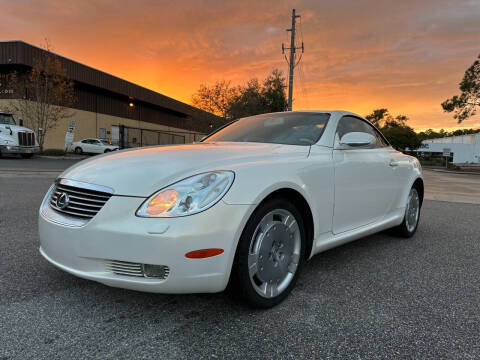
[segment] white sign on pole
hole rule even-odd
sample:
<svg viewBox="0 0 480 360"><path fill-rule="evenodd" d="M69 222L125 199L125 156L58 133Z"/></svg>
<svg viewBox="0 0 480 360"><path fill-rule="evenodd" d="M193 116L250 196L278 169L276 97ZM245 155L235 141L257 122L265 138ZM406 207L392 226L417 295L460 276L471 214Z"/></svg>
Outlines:
<svg viewBox="0 0 480 360"><path fill-rule="evenodd" d="M74 137L74 133L72 132L67 132L65 138L65 149L67 149L68 150L71 146L73 142Z"/></svg>
<svg viewBox="0 0 480 360"><path fill-rule="evenodd" d="M449 148L443 148L443 156L448 157L452 156L451 155L451 149Z"/></svg>
<svg viewBox="0 0 480 360"><path fill-rule="evenodd" d="M69 132L74 132L74 131L76 127L76 122L72 120L72 121L69 122L68 129Z"/></svg>

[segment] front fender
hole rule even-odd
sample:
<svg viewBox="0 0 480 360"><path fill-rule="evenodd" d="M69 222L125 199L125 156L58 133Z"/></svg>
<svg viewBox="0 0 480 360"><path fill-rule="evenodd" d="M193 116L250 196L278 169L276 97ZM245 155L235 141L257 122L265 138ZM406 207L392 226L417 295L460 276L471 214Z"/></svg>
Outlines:
<svg viewBox="0 0 480 360"><path fill-rule="evenodd" d="M235 181L223 200L228 204L249 205L258 205L267 197L274 192L281 189L291 189L299 193L306 201L310 208L314 221L314 238L322 233L331 231L333 212L334 190L334 172L331 160L331 154L328 150L321 154L291 161L282 161L271 163L266 166L259 164L247 164L235 168Z"/></svg>

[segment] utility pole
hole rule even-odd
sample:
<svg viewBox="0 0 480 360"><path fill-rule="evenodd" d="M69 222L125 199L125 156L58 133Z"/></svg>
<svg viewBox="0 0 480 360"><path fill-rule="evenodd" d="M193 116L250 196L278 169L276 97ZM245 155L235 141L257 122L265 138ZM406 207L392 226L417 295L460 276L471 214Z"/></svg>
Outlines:
<svg viewBox="0 0 480 360"><path fill-rule="evenodd" d="M292 26L290 29L286 29L287 32L291 32L291 42L289 48L285 47L282 42L282 54L285 54L285 49L290 51L289 61L285 55L285 58L289 66L289 77L288 100L288 111L292 111L293 84L294 69L301 59L301 54L297 62L296 59L296 50L302 50L302 55L304 52L304 46L303 41L300 47L295 47L295 31L296 19L300 17L300 15L296 15L295 9L292 9Z"/></svg>

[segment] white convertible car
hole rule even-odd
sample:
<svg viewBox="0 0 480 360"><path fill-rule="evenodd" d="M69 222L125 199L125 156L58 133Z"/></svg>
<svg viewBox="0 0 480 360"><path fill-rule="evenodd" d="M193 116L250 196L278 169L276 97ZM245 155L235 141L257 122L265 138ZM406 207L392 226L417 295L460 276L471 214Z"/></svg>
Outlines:
<svg viewBox="0 0 480 360"><path fill-rule="evenodd" d="M270 307L282 301L291 291L306 260L320 252L390 227L399 236L411 237L417 229L424 190L421 167L417 159L394 150L378 130L366 120L352 113L340 111L307 111L266 114L240 119L220 129L197 144L151 147L116 152L82 161L60 175L45 196L39 213L40 252L52 264L74 275L112 286L149 292L172 293L221 292L229 284L254 307Z"/></svg>

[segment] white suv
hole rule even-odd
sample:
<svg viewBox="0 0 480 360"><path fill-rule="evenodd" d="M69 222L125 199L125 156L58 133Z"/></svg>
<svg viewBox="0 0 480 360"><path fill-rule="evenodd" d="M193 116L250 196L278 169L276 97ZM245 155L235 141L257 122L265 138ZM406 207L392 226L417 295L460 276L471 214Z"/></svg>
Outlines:
<svg viewBox="0 0 480 360"><path fill-rule="evenodd" d="M106 153L112 151L118 150L120 147L112 145L105 140L101 139L86 139L72 143L71 147L77 154L88 153Z"/></svg>

